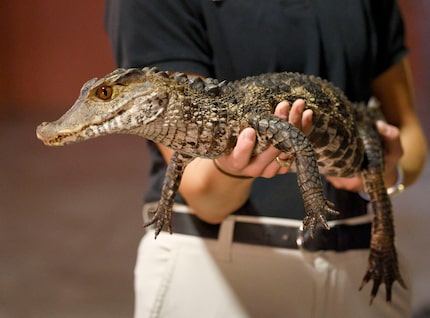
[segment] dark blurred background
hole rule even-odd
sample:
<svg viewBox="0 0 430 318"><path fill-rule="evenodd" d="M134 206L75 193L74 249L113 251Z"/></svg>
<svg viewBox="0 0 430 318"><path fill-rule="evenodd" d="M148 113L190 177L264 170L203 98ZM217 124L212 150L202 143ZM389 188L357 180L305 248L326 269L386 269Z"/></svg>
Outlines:
<svg viewBox="0 0 430 318"><path fill-rule="evenodd" d="M0 317L131 317L133 310L133 270L137 245L142 233L140 210L142 194L146 186L147 154L144 140L133 136L111 136L61 148L47 148L35 138L35 127L42 121L57 119L75 100L83 83L93 77L103 76L115 67L108 41L103 28L104 2L100 0L55 1L1 0L0 5L0 304ZM430 226L429 199L430 172L428 164L422 178L395 201L398 246L401 253L408 259L414 275L414 307L418 317L430 317L430 312L425 313L426 305L430 305L430 237L427 230ZM428 103L430 96L430 23L430 0L399 0L405 16L416 89L416 105L429 138L430 109Z"/></svg>

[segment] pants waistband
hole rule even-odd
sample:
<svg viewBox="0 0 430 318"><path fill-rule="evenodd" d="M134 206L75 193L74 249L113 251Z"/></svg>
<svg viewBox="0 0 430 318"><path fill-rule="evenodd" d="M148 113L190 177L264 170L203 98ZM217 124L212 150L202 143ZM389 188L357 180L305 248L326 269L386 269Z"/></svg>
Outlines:
<svg viewBox="0 0 430 318"><path fill-rule="evenodd" d="M371 228L371 215L365 215L353 218L339 220L329 221L330 230L326 230L319 226L313 238L312 239L308 233L302 229L302 221L298 220L264 217L232 215L228 217L220 224L209 224L199 219L187 206L179 204L175 204L173 209L172 220L173 232L186 235L196 236L208 239L218 239L223 228L229 228L232 230L231 239L232 242L280 248L301 249L311 251L330 250L339 252L354 249L367 249L370 247ZM148 203L144 205L144 217L145 221L149 221L149 215L156 207L158 203Z"/></svg>

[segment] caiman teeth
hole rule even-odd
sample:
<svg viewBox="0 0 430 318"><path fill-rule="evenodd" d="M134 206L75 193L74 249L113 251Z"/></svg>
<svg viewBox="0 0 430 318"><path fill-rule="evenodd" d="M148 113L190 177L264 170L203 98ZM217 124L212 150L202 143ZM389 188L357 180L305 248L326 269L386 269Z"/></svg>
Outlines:
<svg viewBox="0 0 430 318"><path fill-rule="evenodd" d="M51 125L56 126L49 122L44 122L37 127L36 134L37 138L42 141L45 145L50 146L60 146L79 140L79 135L72 131L61 131L61 130L55 133L49 133L50 129L45 127ZM68 138L74 136L76 137L74 141L66 142L63 141ZM79 131L84 131L80 129Z"/></svg>
<svg viewBox="0 0 430 318"><path fill-rule="evenodd" d="M64 143L62 141L66 138L73 135L74 134L68 133L61 133L49 138L49 139L38 134L37 135L37 136L45 145L50 146L61 146L67 143L68 142Z"/></svg>

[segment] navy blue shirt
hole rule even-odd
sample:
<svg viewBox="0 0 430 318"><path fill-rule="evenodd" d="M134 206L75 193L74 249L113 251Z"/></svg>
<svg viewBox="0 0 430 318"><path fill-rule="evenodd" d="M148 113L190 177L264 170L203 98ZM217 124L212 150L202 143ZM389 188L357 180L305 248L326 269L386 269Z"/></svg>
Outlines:
<svg viewBox="0 0 430 318"><path fill-rule="evenodd" d="M232 80L268 72L293 71L320 76L331 81L345 92L351 101L366 101L370 97L372 80L401 59L407 52L404 42L404 26L396 0L226 0L222 1L200 0L107 0L106 25L118 66L125 67L156 66L160 69L198 74L223 80ZM303 204L294 173L267 179L259 178L255 180L249 200L237 213L302 219L304 215ZM324 192L341 213L340 218L355 216L366 213L366 203L355 193L339 190L324 181ZM144 196L147 201L159 200L166 164L154 144L149 143L151 154L151 168L149 192Z"/></svg>

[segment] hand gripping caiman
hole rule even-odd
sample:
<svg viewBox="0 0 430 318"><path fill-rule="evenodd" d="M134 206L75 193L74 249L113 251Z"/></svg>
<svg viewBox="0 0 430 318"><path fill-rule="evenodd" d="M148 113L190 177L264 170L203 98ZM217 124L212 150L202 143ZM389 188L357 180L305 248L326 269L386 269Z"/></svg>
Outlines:
<svg viewBox="0 0 430 318"><path fill-rule="evenodd" d="M157 235L166 223L171 233L171 219L172 207L184 170L188 163L196 157L215 158L228 154L235 146L239 133L246 127L255 128L257 135L255 153L259 153L271 145L294 157L299 187L303 197L306 213L303 226L313 232L318 223L327 228L326 215L337 213L323 195L320 174L345 177L361 174L364 180L366 193L370 196L374 212L372 227L369 264L360 289L370 280L374 281L371 293L371 302L375 296L381 283L386 285L386 300L391 302L391 288L395 281L406 287L399 272L395 245L392 207L384 184L382 147L380 138L374 126L375 119L365 106L353 105L338 88L326 81L316 77L293 73L276 73L250 77L234 82L219 82L213 78L204 80L179 73L171 73L146 68L142 69L118 69L103 78L90 80L83 86L79 98L68 112L55 122L41 124L37 129L37 136L47 145L56 146L77 142L103 135L118 133L138 135L171 148L174 152L167 170L158 207L150 224L155 224ZM286 100L291 103L300 98L305 99L306 108L313 110L313 130L307 137L288 122L273 115L274 109L279 102Z"/></svg>

